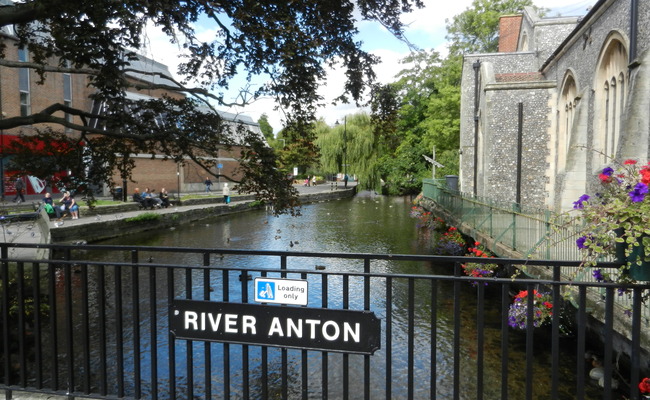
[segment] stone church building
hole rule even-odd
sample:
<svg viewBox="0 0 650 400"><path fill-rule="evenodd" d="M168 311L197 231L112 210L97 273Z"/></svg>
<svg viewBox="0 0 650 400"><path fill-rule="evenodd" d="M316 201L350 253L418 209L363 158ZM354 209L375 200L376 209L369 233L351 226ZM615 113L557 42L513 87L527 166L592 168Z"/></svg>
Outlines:
<svg viewBox="0 0 650 400"><path fill-rule="evenodd" d="M650 0L598 0L584 16L540 18L533 8L526 8L521 15L503 16L500 22L499 53L465 55L462 75L460 188L463 192L519 205L524 208L566 210L594 183L599 171L613 162L633 158L645 164L650 158Z"/></svg>

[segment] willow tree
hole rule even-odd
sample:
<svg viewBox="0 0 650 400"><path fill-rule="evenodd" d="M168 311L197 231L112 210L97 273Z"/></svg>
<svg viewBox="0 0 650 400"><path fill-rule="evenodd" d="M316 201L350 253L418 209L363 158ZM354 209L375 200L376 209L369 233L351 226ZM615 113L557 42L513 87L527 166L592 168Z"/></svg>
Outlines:
<svg viewBox="0 0 650 400"><path fill-rule="evenodd" d="M338 124L326 132L322 132L316 140L316 144L320 150L321 168L327 173L346 173L357 178L359 186L364 189L381 190L381 178L379 174L379 160L385 146L380 135L376 135L370 116L364 112L346 117L343 124Z"/></svg>
<svg viewBox="0 0 650 400"><path fill-rule="evenodd" d="M230 106L221 93L227 89L236 75L242 74L249 79L261 75L268 77L267 84L250 93L243 91L239 105L243 106L262 96L272 96L285 111L286 125L309 143L314 132L306 128L313 122L316 109L323 100L317 93L326 76L326 68L339 63L345 70L346 82L340 100L359 101L366 85L374 81L373 67L378 59L362 49L356 38L358 20L376 20L400 39L403 33L401 14L423 6L422 0L369 0L293 1L279 0L257 1L231 0L226 1L196 0L180 1L144 0L24 0L0 5L0 28L5 38L0 44L0 68L30 68L48 80L53 73L84 74L96 90L93 100L104 105L101 112L54 102L30 113L0 119L0 130L30 125L53 127L38 134L43 142L55 138L63 144L57 149L70 148L83 144L84 151L72 152L55 166L56 170L72 170L88 183L100 184L108 181L114 169L128 179L133 164L132 156L138 154L160 155L178 162L188 158L209 169L223 143L233 143L236 134L227 129L214 111L215 106ZM167 98L135 101L128 99L125 92L136 89L127 77L137 52L145 50L148 26L159 28L183 53L178 73L184 78L170 87L152 83L136 88L147 90L175 90L189 95L184 101ZM284 210L291 205L296 192L276 166L276 154L255 137L248 136L249 150L241 156L243 176L238 186L276 204L276 210ZM31 56L29 63L7 59L6 45L15 45L28 50ZM196 34L198 23L203 28L214 29L215 35L209 39ZM35 168L26 155L18 167L28 174ZM160 115L166 116L169 123L161 124ZM63 117L63 113L75 116L74 120ZM200 111L202 107L213 108L211 112ZM87 121L101 121L92 126ZM62 134L67 130L75 135Z"/></svg>

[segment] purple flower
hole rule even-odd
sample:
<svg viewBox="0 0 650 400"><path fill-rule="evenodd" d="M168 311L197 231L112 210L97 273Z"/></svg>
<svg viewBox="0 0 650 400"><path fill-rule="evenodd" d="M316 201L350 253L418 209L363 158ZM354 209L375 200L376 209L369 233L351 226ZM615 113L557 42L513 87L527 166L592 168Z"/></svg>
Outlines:
<svg viewBox="0 0 650 400"><path fill-rule="evenodd" d="M587 241L587 237L586 236L582 236L576 240L576 244L578 248L583 249L587 248L587 246L585 244L586 239Z"/></svg>
<svg viewBox="0 0 650 400"><path fill-rule="evenodd" d="M603 169L602 174L609 176L611 176L613 174L614 170L610 167L607 167Z"/></svg>
<svg viewBox="0 0 650 400"><path fill-rule="evenodd" d="M573 203L574 204L573 208L576 209L582 209L584 208L584 204L583 203L589 200L590 196L586 194L583 194L578 200Z"/></svg>
<svg viewBox="0 0 650 400"><path fill-rule="evenodd" d="M635 185L635 186L633 190L629 192L630 199L634 202L640 202L644 200L645 196L648 192L648 187L645 183L640 182Z"/></svg>
<svg viewBox="0 0 650 400"><path fill-rule="evenodd" d="M593 277L599 282L601 282L605 280L604 276L602 275L602 271L599 269L597 269L593 271Z"/></svg>

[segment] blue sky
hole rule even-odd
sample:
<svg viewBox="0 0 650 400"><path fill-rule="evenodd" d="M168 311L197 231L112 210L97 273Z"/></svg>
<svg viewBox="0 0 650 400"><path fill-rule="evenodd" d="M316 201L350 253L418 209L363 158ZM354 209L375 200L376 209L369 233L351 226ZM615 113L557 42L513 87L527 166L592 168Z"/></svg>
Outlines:
<svg viewBox="0 0 650 400"><path fill-rule="evenodd" d="M446 47L446 20L450 20L471 6L472 0L441 1L437 0L423 0L426 7L410 14L403 15L402 20L407 26L406 35L410 42L422 49L434 49L444 54ZM410 50L406 44L396 39L382 26L374 22L362 21L357 24L360 33L358 39L364 42L363 49L382 58L382 62L376 69L378 80L383 83L393 82L396 74L406 67L398 62L408 55ZM324 118L328 124L332 124L346 116L361 110L353 104L330 105L331 100L341 92L344 78L341 70L331 70L320 92L328 105L319 110L318 116ZM148 34L149 50L145 55L169 66L173 74L178 62L180 49L168 43L167 39L160 32L150 31ZM247 114L256 121L264 112L269 116L269 120L276 133L282 128L283 115L281 111L274 110L274 99L266 98L258 100L246 108L231 108L224 111ZM582 15L588 7L594 4L597 0L536 0L535 5L552 9L551 15L558 13L562 15ZM207 25L199 27L204 41L214 37L215 27ZM231 90L227 94L231 99L235 98L240 87L247 83L242 79L233 83ZM262 78L251 84L255 85L263 82Z"/></svg>

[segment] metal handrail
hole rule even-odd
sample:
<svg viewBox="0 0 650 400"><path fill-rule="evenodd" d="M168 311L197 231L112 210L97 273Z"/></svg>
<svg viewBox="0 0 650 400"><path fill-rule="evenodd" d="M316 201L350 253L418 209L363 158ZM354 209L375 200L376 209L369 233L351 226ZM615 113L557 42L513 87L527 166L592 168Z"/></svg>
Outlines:
<svg viewBox="0 0 650 400"><path fill-rule="evenodd" d="M476 232L493 239L491 251L499 255L498 245L507 247L531 259L565 260L580 261L582 258L578 248L573 240L579 229L574 220L567 219L560 215L554 214L547 209L539 209L527 207L523 208L513 203L505 203L486 198L448 189L444 180L423 179L423 196L445 210L447 214L452 216ZM492 227L488 230L482 228L482 224L476 224L461 215L457 215L457 208L450 208L445 205L462 203L462 209L483 210L477 214L484 212L504 216L501 223L496 223L497 228ZM595 282L596 280L587 269L582 269L577 273L572 269L563 269L561 273L569 279L577 281ZM625 309L629 309L633 301L627 297L619 297L615 300L617 305ZM602 270L613 276L620 274L620 263L613 267ZM650 319L650 305L646 305L641 309L645 319ZM509 234L513 234L512 241L508 242ZM612 261L611 258L603 261Z"/></svg>

